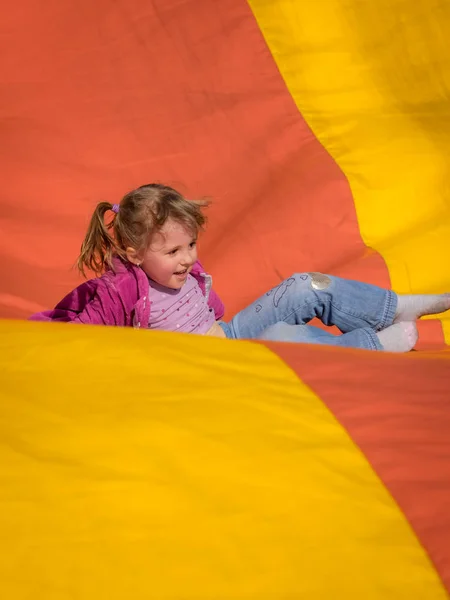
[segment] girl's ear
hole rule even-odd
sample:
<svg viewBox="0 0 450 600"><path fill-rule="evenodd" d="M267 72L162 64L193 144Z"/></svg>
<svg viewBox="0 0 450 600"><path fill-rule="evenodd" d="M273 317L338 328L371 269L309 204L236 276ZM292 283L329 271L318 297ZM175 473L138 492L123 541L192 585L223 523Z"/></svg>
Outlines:
<svg viewBox="0 0 450 600"><path fill-rule="evenodd" d="M134 248L128 247L126 250L126 255L129 262L138 266L141 264L141 261L136 250Z"/></svg>

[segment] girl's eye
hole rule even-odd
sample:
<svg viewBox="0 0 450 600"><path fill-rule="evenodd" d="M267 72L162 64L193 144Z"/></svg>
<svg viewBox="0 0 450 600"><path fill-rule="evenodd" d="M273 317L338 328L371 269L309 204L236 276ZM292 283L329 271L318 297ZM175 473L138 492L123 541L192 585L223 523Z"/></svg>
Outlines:
<svg viewBox="0 0 450 600"><path fill-rule="evenodd" d="M177 251L177 249L175 249L171 251L170 250L169 255L175 255Z"/></svg>
<svg viewBox="0 0 450 600"><path fill-rule="evenodd" d="M192 241L194 242L191 242L190 247L193 248L195 247L197 242L196 241Z"/></svg>

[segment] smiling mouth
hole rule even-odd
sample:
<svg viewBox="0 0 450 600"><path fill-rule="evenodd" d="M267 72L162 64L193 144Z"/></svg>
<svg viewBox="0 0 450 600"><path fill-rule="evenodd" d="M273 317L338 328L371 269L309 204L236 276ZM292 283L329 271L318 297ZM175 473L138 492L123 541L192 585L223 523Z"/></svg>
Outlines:
<svg viewBox="0 0 450 600"><path fill-rule="evenodd" d="M183 275L187 273L188 269L187 268L186 269L179 271L173 273L176 275Z"/></svg>

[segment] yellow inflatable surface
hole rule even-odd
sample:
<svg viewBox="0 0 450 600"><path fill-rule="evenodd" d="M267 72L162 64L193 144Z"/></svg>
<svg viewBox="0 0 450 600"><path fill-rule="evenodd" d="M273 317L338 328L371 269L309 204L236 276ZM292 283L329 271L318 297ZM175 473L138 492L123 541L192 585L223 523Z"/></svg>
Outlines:
<svg viewBox="0 0 450 600"><path fill-rule="evenodd" d="M388 599L445 599L447 595L422 543L448 575L448 484L437 497L430 487L443 486L448 475L448 359L418 354L414 359L367 353L306 346L288 356L275 347L181 334L155 333L95 327L3 322L0 332L3 365L1 385L0 550L0 581L4 598L237 598L330 597ZM366 365L366 380L375 389L376 397L359 390L354 398L348 390L359 388L354 374L359 361ZM429 378L432 387L426 414L416 396ZM403 402L391 396L392 370L403 393ZM372 372L384 369L387 377L377 384ZM423 441L432 433L436 448L429 451ZM432 531L438 514L443 518L438 537ZM333 383L327 388L324 373ZM420 457L410 457L420 447ZM403 431L395 431L399 420Z"/></svg>

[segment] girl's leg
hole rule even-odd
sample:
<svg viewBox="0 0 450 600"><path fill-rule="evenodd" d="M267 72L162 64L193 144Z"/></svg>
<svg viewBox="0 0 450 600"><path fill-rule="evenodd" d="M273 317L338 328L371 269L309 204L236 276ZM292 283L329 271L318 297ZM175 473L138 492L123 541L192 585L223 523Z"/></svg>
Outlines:
<svg viewBox="0 0 450 600"><path fill-rule="evenodd" d="M344 334L359 329L368 329L380 331L392 324L396 315L397 297L393 292L372 285L316 273L303 273L294 275L262 296L255 302L240 312L227 324L228 336L233 338L256 339L269 327L281 322L291 325L304 325L317 316L325 325L336 325Z"/></svg>
<svg viewBox="0 0 450 600"><path fill-rule="evenodd" d="M398 295L398 299L397 310L394 322L405 321L413 321L425 315L437 314L442 313L450 309L450 293L443 293L445 294L433 295L429 294L425 295Z"/></svg>
<svg viewBox="0 0 450 600"><path fill-rule="evenodd" d="M269 327L260 335L259 339L274 341L330 345L344 347L374 350L388 350L392 352L406 352L413 348L417 340L417 331L414 323L397 323L387 328L378 335L370 328L361 328L341 335L335 336L319 328L308 325L290 325L284 322L279 322Z"/></svg>
<svg viewBox="0 0 450 600"><path fill-rule="evenodd" d="M284 322L279 322L267 328L258 338L262 340L299 343L331 345L336 346L358 348L373 350L383 350L382 346L373 330L369 328L361 328L345 334L335 336L328 332L316 327L308 325L291 325Z"/></svg>

